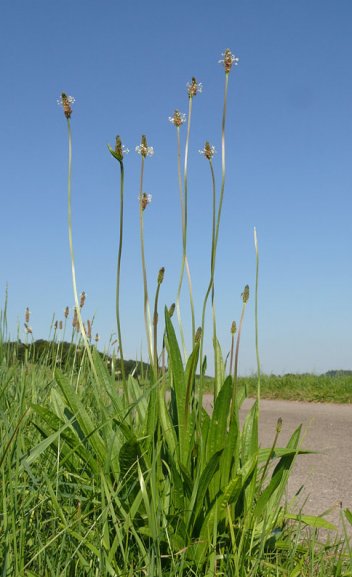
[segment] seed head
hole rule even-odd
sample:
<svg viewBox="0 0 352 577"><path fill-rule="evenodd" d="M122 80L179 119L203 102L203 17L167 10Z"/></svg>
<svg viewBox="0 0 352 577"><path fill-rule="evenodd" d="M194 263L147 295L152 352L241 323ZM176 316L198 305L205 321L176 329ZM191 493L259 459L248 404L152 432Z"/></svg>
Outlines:
<svg viewBox="0 0 352 577"><path fill-rule="evenodd" d="M281 417L280 417L277 422L276 431L278 433L280 433L282 428L282 425L283 421Z"/></svg>
<svg viewBox="0 0 352 577"><path fill-rule="evenodd" d="M79 302L80 308L83 308L84 305L86 300L86 295L85 291L82 291L80 295L80 304Z"/></svg>
<svg viewBox="0 0 352 577"><path fill-rule="evenodd" d="M95 342L98 343L100 339L100 337L98 333L96 333L95 338Z"/></svg>
<svg viewBox="0 0 352 577"><path fill-rule="evenodd" d="M92 335L92 324L90 320L87 320L87 328L86 332L88 339L91 339Z"/></svg>
<svg viewBox="0 0 352 577"><path fill-rule="evenodd" d="M165 268L163 266L159 271L157 281L158 285L162 284L162 283L164 279Z"/></svg>
<svg viewBox="0 0 352 577"><path fill-rule="evenodd" d="M59 322L59 330L62 330L63 328L63 322L61 319Z"/></svg>
<svg viewBox="0 0 352 577"><path fill-rule="evenodd" d="M168 312L170 319L173 315L175 311L175 303L172 303L168 311Z"/></svg>
<svg viewBox="0 0 352 577"><path fill-rule="evenodd" d="M235 334L237 330L237 326L235 321L233 321L231 325L231 334L233 335Z"/></svg>
<svg viewBox="0 0 352 577"><path fill-rule="evenodd" d="M30 318L31 313L29 307L27 307L25 313L25 323L29 324Z"/></svg>
<svg viewBox="0 0 352 577"><path fill-rule="evenodd" d="M242 296L243 303L247 303L249 298L249 285L246 285L244 288L243 294L242 292L241 294L241 298Z"/></svg>
<svg viewBox="0 0 352 577"><path fill-rule="evenodd" d="M153 147L149 147L147 144L147 140L145 135L142 135L141 140L141 144L137 146L136 145L135 151L139 154L145 158L148 156L153 156L154 152L154 151Z"/></svg>
<svg viewBox="0 0 352 577"><path fill-rule="evenodd" d="M56 320L54 324L54 326L55 332L58 328L58 321Z"/></svg>
<svg viewBox="0 0 352 577"><path fill-rule="evenodd" d="M120 136L116 136L116 140L115 149L113 149L108 144L108 148L113 157L115 158L121 163L123 159L125 154L129 153L129 149L125 147L122 143Z"/></svg>
<svg viewBox="0 0 352 577"><path fill-rule="evenodd" d="M79 324L77 310L75 306L74 311L72 323L73 328L77 330L78 332L79 328Z"/></svg>
<svg viewBox="0 0 352 577"><path fill-rule="evenodd" d="M143 212L149 203L150 204L152 200L152 196L151 194L143 193L143 194L138 196L138 199L142 208Z"/></svg>
<svg viewBox="0 0 352 577"><path fill-rule="evenodd" d="M206 141L203 149L199 150L199 153L205 155L203 156L209 160L211 160L216 152L215 147L212 145L207 141Z"/></svg>
<svg viewBox="0 0 352 577"><path fill-rule="evenodd" d="M232 53L230 49L226 49L224 53L222 53L223 59L219 60L219 63L223 64L225 71L227 75L230 71L233 65L237 66L239 62L239 58L233 54Z"/></svg>
<svg viewBox="0 0 352 577"><path fill-rule="evenodd" d="M72 112L72 106L75 102L75 98L71 96L69 96L65 93L62 93L60 98L58 99L57 100L58 105L62 106L64 111L64 113L67 119L70 119Z"/></svg>
<svg viewBox="0 0 352 577"><path fill-rule="evenodd" d="M184 123L186 122L186 114L181 112L177 110L176 109L173 115L174 116L169 116L169 120L175 127L179 127Z"/></svg>
<svg viewBox="0 0 352 577"><path fill-rule="evenodd" d="M67 305L64 310L64 315L66 319L68 318L69 314L69 308Z"/></svg>
<svg viewBox="0 0 352 577"><path fill-rule="evenodd" d="M197 95L197 94L202 92L203 88L203 87L202 83L198 82L197 81L195 77L192 77L192 78L191 82L187 83L187 91L189 98L192 98Z"/></svg>

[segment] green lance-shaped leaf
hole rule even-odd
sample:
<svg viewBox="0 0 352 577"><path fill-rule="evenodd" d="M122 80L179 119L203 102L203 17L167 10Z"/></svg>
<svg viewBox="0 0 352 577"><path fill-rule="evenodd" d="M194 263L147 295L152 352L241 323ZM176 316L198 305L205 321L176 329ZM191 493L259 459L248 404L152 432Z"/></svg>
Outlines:
<svg viewBox="0 0 352 577"><path fill-rule="evenodd" d="M285 514L285 518L290 520L294 520L305 524L311 527L325 529L334 531L338 530L336 526L322 517L313 516L297 514Z"/></svg>
<svg viewBox="0 0 352 577"><path fill-rule="evenodd" d="M291 451L289 454L286 454L281 457L272 474L271 481L269 482L268 489L271 485L274 489L271 495L267 494L268 500L268 511L275 511L279 506L283 496L295 458L299 452L298 446L301 432L301 426L299 426L292 435L287 445L287 449Z"/></svg>
<svg viewBox="0 0 352 577"><path fill-rule="evenodd" d="M229 413L231 404L232 388L232 378L228 377L223 385L215 402L215 404L211 418L210 426L208 435L207 450L207 459L209 460L213 454L223 448L227 442L227 433Z"/></svg>
<svg viewBox="0 0 352 577"><path fill-rule="evenodd" d="M241 457L242 465L251 457L258 453L258 405L257 401L255 401L250 411L246 417L241 437Z"/></svg>
<svg viewBox="0 0 352 577"><path fill-rule="evenodd" d="M99 382L104 388L109 397L110 398L115 410L118 414L120 419L124 411L123 402L123 397L120 395L116 386L115 379L114 375L109 374L108 368L104 363L100 355L96 349L92 350L92 355L96 372L98 376Z"/></svg>
<svg viewBox="0 0 352 577"><path fill-rule="evenodd" d="M223 385L225 376L225 367L221 349L220 344L216 337L213 344L214 348L215 360L215 372L214 395L215 400L218 394L220 390Z"/></svg>
<svg viewBox="0 0 352 577"><path fill-rule="evenodd" d="M205 497L214 475L218 469L220 459L222 451L219 451L214 454L208 462L201 475L195 480L189 507L189 515L187 524L189 533L191 533L204 505Z"/></svg>
<svg viewBox="0 0 352 577"><path fill-rule="evenodd" d="M169 363L170 381L174 392L177 415L175 426L179 441L180 459L182 463L186 463L187 457L186 426L185 410L186 400L186 390L185 377L181 354L178 345L174 329L170 319L167 307L165 307L165 325L167 337L167 342L169 357Z"/></svg>
<svg viewBox="0 0 352 577"><path fill-rule="evenodd" d="M99 459L100 463L104 463L105 461L106 448L96 428L80 400L65 376L59 371L55 371L55 377L65 397L69 407L74 415L80 428L83 432L87 440L88 439L95 456Z"/></svg>

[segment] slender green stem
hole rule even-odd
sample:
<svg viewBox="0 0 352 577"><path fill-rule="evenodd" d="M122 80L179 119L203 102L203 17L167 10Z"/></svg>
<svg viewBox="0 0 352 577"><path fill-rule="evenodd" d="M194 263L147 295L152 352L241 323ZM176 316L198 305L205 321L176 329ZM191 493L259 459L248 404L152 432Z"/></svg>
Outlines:
<svg viewBox="0 0 352 577"><path fill-rule="evenodd" d="M123 161L119 161L120 167L120 227L119 236L118 259L117 266L116 289L116 316L118 336L121 370L124 392L127 400L128 396L128 393L126 380L123 351L122 338L120 320L120 308L119 304L120 292L121 259L122 255L123 229L124 187L124 170Z"/></svg>
<svg viewBox="0 0 352 577"><path fill-rule="evenodd" d="M158 365L157 342L157 336L158 314L158 301L161 283L158 282L155 296L154 309L153 317L154 347L153 351L154 353L154 370L155 376L157 379L158 371Z"/></svg>
<svg viewBox="0 0 352 577"><path fill-rule="evenodd" d="M256 256L256 273L255 296L255 337L256 349L257 371L257 393L258 407L259 405L260 398L261 392L261 371L259 351L258 326L258 294L259 272L259 259L258 244L257 239L256 228L254 228L254 240Z"/></svg>
<svg viewBox="0 0 352 577"><path fill-rule="evenodd" d="M178 125L177 130L177 163L178 177L180 200L181 211L182 229L182 245L183 249L182 256L182 260L180 278L177 294L176 303L176 308L179 327L182 347L185 360L187 355L185 341L184 333L181 315L180 302L180 296L181 290L184 271L185 262L184 258L185 236L185 216L184 199L182 179L181 164L181 155L180 132L180 128Z"/></svg>
<svg viewBox="0 0 352 577"><path fill-rule="evenodd" d="M235 356L234 373L234 381L232 401L232 407L234 407L235 399L237 393L238 377L238 369L239 349L241 336L244 317L246 305L246 302L243 302L238 332L237 336Z"/></svg>
<svg viewBox="0 0 352 577"><path fill-rule="evenodd" d="M68 131L68 231L71 263L73 290L75 303L80 330L92 369L96 382L98 378L91 352L91 351L86 334L81 315L76 282L75 265L72 234L72 220L71 197L72 162L72 134L71 130L70 119L67 119Z"/></svg>
<svg viewBox="0 0 352 577"><path fill-rule="evenodd" d="M189 290L192 324L192 343L194 342L195 332L195 323L194 304L190 270L187 257L187 231L188 209L188 156L192 108L192 97L189 97L189 103L187 129L187 133L185 146L184 169L184 188L182 194L182 180L180 177L181 171L179 163L178 169L180 190L182 221L183 231L182 229L183 252L180 276L176 300L176 308L184 354L186 359L186 350L182 326L180 308L180 296L182 287L184 272L185 268L186 268Z"/></svg>
<svg viewBox="0 0 352 577"><path fill-rule="evenodd" d="M219 201L217 223L216 223L215 246L215 252L217 245L219 232L219 228L221 216L223 200L225 184L226 167L225 156L225 135L226 117L227 105L228 83L228 74L225 74L225 79L224 100L222 122L222 135L221 146L222 168L222 177Z"/></svg>
<svg viewBox="0 0 352 577"><path fill-rule="evenodd" d="M230 376L232 373L233 362L234 346L234 334L235 333L231 334L231 342L230 357L229 374Z"/></svg>
<svg viewBox="0 0 352 577"><path fill-rule="evenodd" d="M215 261L215 247L216 213L216 187L214 170L211 158L209 160L209 164L211 173L212 183L212 234L211 253L210 274L210 278L208 287L205 296L203 304L202 313L202 332L200 346L200 367L202 370L203 360L203 352L205 325L205 318L207 301L211 290L213 286L214 279ZM204 376L201 373L201 383Z"/></svg>
<svg viewBox="0 0 352 577"><path fill-rule="evenodd" d="M147 280L145 259L144 242L144 230L143 207L142 203L143 187L144 165L144 157L142 154L141 161L140 186L139 204L140 224L141 257L142 261L142 268L144 292L144 315L146 332L148 351L150 363L151 367L154 367L153 353L152 348L152 329L148 293Z"/></svg>

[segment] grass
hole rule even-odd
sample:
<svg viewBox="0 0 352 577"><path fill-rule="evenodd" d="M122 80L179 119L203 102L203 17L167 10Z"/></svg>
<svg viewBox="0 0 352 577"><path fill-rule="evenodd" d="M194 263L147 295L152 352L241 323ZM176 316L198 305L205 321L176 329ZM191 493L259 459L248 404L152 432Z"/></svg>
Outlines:
<svg viewBox="0 0 352 577"><path fill-rule="evenodd" d="M260 374L257 321L259 252L255 234L256 275L255 300L257 371L254 403L242 426L238 414L247 393L237 376L241 329L250 292L247 284L242 294L242 312L235 346L233 330L231 375L227 371L217 333L215 306L215 264L225 182L225 135L227 94L231 69L238 59L227 49L224 54L225 87L221 134L221 183L219 197L212 168L213 147L207 142L202 152L210 167L213 196L213 217L209 283L204 299L201 326L195 331L195 315L187 251L187 170L190 117L189 112L183 180L179 177L182 225L182 264L175 306L158 311L164 272L161 268L156 283L153 318L150 311L144 236L143 213L148 203L142 188L146 157L153 153L144 134L137 149L141 159L139 207L145 320L150 371L148 375L126 374L122 351L123 328L120 324L120 283L122 246L124 165L125 150L119 137L112 155L120 164L120 238L117 266L116 312L120 358L105 359L92 343L89 323L83 323L82 299L77 294L74 259L71 211L71 120L73 98L62 93L61 101L68 126L69 145L68 194L68 223L73 289L75 300L74 331L69 349L55 339L41 350L37 344L8 343L6 305L0 315L0 570L3 577L216 577L313 577L324 575L347 577L352 575L350 542L337 537L333 526L322 517L309 517L288 511L284 496L294 462L304 451L300 446L301 427L294 430L286 447L277 446L280 421L271 448L260 448L258 436L261 394L265 380ZM204 317L209 297L211 306L215 373L213 380L214 409L210 416L203 408L203 394L208 381L203 353ZM190 354L185 350L179 300L185 270L188 279L192 342ZM189 110L201 87L194 77L188 87ZM352 512L341 511L343 523L352 525ZM173 115L177 134L184 118ZM116 381L116 366L122 363L121 382ZM330 532L328 540L319 540L320 529ZM178 328L171 317L176 308ZM29 310L25 325L29 332Z"/></svg>
<svg viewBox="0 0 352 577"><path fill-rule="evenodd" d="M261 397L267 399L281 399L298 401L313 402L348 403L352 403L352 374L346 374L337 372L336 374L324 374L320 375L308 374L287 374L282 376L270 375L262 375L261 386ZM239 383L247 388L249 396L255 396L256 392L256 376L240 378Z"/></svg>

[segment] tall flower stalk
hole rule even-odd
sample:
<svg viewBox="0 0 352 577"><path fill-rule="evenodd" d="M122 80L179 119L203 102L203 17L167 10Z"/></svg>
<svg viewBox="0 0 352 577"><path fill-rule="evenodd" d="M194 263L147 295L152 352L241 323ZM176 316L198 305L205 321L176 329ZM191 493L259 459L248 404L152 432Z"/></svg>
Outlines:
<svg viewBox="0 0 352 577"><path fill-rule="evenodd" d="M122 255L123 231L124 203L124 168L123 159L128 150L122 143L120 136L116 136L116 140L115 149L113 149L108 145L109 150L113 157L119 162L120 168L120 215L119 238L116 284L116 317L118 337L120 358L122 380L126 399L128 392L125 371L122 339L120 319L120 305L119 307L120 289L121 259Z"/></svg>
<svg viewBox="0 0 352 577"><path fill-rule="evenodd" d="M151 366L154 371L154 360L152 342L153 339L152 334L152 326L148 290L146 269L144 243L144 210L151 201L151 196L143 192L144 166L145 158L154 154L153 146L148 148L146 136L142 134L141 144L136 147L136 152L141 155L140 189L139 194L139 205L140 227L141 256L144 293L144 315L147 341L148 351Z"/></svg>
<svg viewBox="0 0 352 577"><path fill-rule="evenodd" d="M233 65L237 66L240 59L233 54L230 49L226 49L222 55L223 59L219 60L219 63L223 64L225 72L225 79L224 96L221 135L221 184L217 218L216 225L214 249L214 271L215 269L215 262L219 231L222 209L225 185L226 166L225 149L225 133L227 110L227 102L228 90L229 74ZM212 290L213 325L214 337L216 339L216 323L215 314L214 291Z"/></svg>
<svg viewBox="0 0 352 577"><path fill-rule="evenodd" d="M208 160L211 174L212 186L212 234L211 251L210 274L209 284L206 292L203 304L201 326L202 330L200 344L200 363L201 371L202 373L203 359L203 351L205 320L206 308L209 295L213 288L214 284L215 260L215 255L216 247L215 243L216 223L216 187L214 169L212 159L215 153L215 147L211 145L207 140L203 149L199 151ZM212 337L216 338L215 333Z"/></svg>
<svg viewBox="0 0 352 577"><path fill-rule="evenodd" d="M157 337L158 315L158 303L160 288L163 281L165 272L165 268L163 266L159 271L157 281L157 287L156 291L154 304L153 321L153 327L154 349L153 348L154 356L154 370L156 379L158 375L158 362L157 341Z"/></svg>
<svg viewBox="0 0 352 577"><path fill-rule="evenodd" d="M80 302L78 295L76 280L75 265L74 252L73 248L72 225L71 190L72 170L72 134L70 121L72 113L72 106L75 101L74 97L70 96L62 92L61 97L58 101L58 104L62 106L67 121L68 133L68 232L71 261L71 265L73 289L78 324L92 369L95 378L98 382L98 378L91 352L90 346L87 337L80 310Z"/></svg>
<svg viewBox="0 0 352 577"><path fill-rule="evenodd" d="M257 371L257 401L259 406L260 397L261 393L261 371L259 351L258 326L258 295L259 273L259 255L256 228L254 228L254 241L256 257L256 273L255 296L255 343L256 349Z"/></svg>
<svg viewBox="0 0 352 577"><path fill-rule="evenodd" d="M183 193L182 190L182 182L180 162L180 158L179 131L178 134L178 168L180 192L182 220L182 241L183 251L180 276L176 299L176 309L180 330L181 340L185 358L186 358L186 349L180 309L180 297L183 283L184 271L186 269L189 290L192 325L192 343L194 342L195 334L195 322L194 303L190 269L187 256L187 231L188 209L188 155L190 134L193 98L198 94L202 92L202 83L200 83L193 77L190 83L187 84L187 90L189 102L188 110L187 133L185 147L184 164Z"/></svg>
<svg viewBox="0 0 352 577"><path fill-rule="evenodd" d="M235 402L237 392L238 374L238 369L239 349L242 331L244 316L247 303L249 299L249 287L250 286L246 285L241 295L242 299L242 308L237 337L235 356L234 371L233 382L234 380L233 394L232 401L233 407Z"/></svg>

